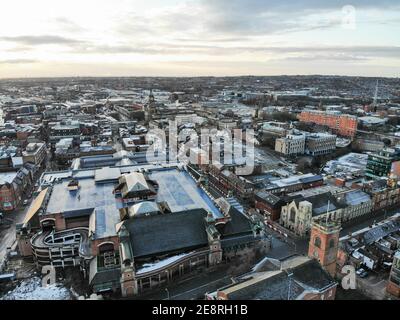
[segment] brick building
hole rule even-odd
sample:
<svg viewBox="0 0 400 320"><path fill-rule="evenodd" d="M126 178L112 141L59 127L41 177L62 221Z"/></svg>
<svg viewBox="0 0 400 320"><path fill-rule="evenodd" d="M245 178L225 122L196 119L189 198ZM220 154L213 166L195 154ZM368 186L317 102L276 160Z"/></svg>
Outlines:
<svg viewBox="0 0 400 320"><path fill-rule="evenodd" d="M355 116L333 112L316 111L312 110L305 110L307 111L302 111L298 118L301 122L312 123L327 126L333 130L337 134L343 136L354 137L357 131L357 127L358 121L356 116Z"/></svg>

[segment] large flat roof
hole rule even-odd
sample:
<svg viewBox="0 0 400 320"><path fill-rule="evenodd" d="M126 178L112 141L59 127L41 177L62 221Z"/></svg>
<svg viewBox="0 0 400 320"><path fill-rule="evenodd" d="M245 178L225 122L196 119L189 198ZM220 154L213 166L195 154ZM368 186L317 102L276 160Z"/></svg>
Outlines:
<svg viewBox="0 0 400 320"><path fill-rule="evenodd" d="M54 184L50 198L47 207L46 213L62 213L66 216L90 215L94 214L95 230L94 238L100 238L116 235L115 226L120 220L119 209L123 207L122 202L117 201L113 193L114 183L96 183L93 177L79 178L79 184L80 188L76 191L69 191L67 187L70 179L63 180Z"/></svg>
<svg viewBox="0 0 400 320"><path fill-rule="evenodd" d="M91 219L92 223L90 228L95 231L95 238L116 235L115 225L120 222L120 215L119 211L124 205L113 193L114 188L118 183L118 179L123 173L136 172L143 168L143 166L131 166L127 167L117 167L97 169L57 172L48 172L42 175L41 180L44 187L52 184L52 191L47 206L46 213L62 213L66 216L95 215ZM185 170L179 170L175 167L165 168L147 165L147 169L149 178L156 181L159 186L156 202L167 202L172 212L190 211L196 209L204 209L212 213L215 218L222 218L222 214L205 192L199 187L191 176ZM68 184L73 178L79 182L79 189L75 191L69 191Z"/></svg>
<svg viewBox="0 0 400 320"><path fill-rule="evenodd" d="M179 171L175 169L169 169L171 170L153 171L149 174L149 178L156 181L159 184L159 188L156 200L158 202L166 201L173 212L189 210L201 208L211 212L215 218L222 218L223 216L208 196L202 189L198 187L196 183L186 171Z"/></svg>

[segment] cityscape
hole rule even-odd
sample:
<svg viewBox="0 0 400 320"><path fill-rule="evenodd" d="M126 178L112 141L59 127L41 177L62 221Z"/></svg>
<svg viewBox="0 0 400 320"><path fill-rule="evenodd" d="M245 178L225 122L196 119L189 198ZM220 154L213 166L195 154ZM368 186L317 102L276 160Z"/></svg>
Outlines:
<svg viewBox="0 0 400 320"><path fill-rule="evenodd" d="M169 66L179 69L168 74L162 62L154 62L148 73L113 69L119 62L74 60L65 74L62 60L81 53L50 49L47 56L42 54L50 43L78 47L84 44L61 33L45 36L15 34L11 31L0 35L0 84L0 300L106 300L201 301L209 303L231 300L400 300L400 77L399 45L393 45L391 36L345 49L340 45L323 48L313 56L296 55L284 58L296 60L296 70L269 73L257 67L258 60L244 73L242 64L235 73L224 70L246 62L232 60L221 69L212 70L218 60L203 60L209 66L199 73L196 59L180 68L178 59ZM211 3L182 2L169 8L172 20L179 10L194 8L185 19L226 6L225 21L220 14L206 18L219 44L242 41L220 37L239 36L231 25L241 1ZM376 18L371 13L380 10L392 18L391 7L399 8L395 1L384 1L379 9L366 0L353 7L327 1L327 5L312 9L325 14L357 10L358 16ZM271 14L268 29L276 23L292 30L273 15L285 10L275 1L249 1L242 15L253 15L260 33L264 32L257 11ZM120 58L122 67L138 54L144 55L143 69L160 53L144 44L131 57L131 48L118 48L127 55L125 60L111 47L99 46L95 49ZM181 39L182 48L172 45L157 48L161 52L191 57L186 51L205 49L206 43L187 44ZM152 23L144 12L140 26L159 36L164 4L150 3L161 23ZM224 50L230 49L244 57L245 52L229 45L203 54L228 57ZM57 25L66 25L79 35L86 32L57 16ZM321 29L332 27L310 25L301 31L299 38ZM307 65L325 60L327 67L319 73ZM304 1L304 7L290 8L288 15L309 10L310 1ZM274 46L274 54L294 53L293 49ZM217 33L217 22L229 24L230 28L222 34ZM93 44L85 43L89 58L95 55ZM361 73L357 55L368 61ZM293 31L275 36L291 39ZM121 10L136 1L122 1ZM94 11L107 9L105 0ZM246 25L245 31L254 36L252 27ZM33 53L29 61L21 52ZM181 30L182 38L193 31ZM145 38L141 29L137 39ZM96 69L84 68L85 63ZM342 67L335 65L344 59Z"/></svg>

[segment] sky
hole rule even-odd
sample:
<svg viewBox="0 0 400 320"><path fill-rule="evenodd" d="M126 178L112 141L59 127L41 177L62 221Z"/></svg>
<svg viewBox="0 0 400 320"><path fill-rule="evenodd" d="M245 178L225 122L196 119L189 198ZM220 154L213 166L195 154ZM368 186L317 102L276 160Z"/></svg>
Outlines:
<svg viewBox="0 0 400 320"><path fill-rule="evenodd" d="M301 0L83 0L3 0L0 6L0 78L25 77L104 76L209 76L318 74L399 77L400 71L400 0Z"/></svg>

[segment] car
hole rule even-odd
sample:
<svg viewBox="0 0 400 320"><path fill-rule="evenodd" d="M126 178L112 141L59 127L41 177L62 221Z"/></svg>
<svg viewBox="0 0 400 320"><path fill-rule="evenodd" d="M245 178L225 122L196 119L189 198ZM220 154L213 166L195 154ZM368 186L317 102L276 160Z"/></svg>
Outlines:
<svg viewBox="0 0 400 320"><path fill-rule="evenodd" d="M23 205L26 206L29 202L29 200L27 199L23 201Z"/></svg>
<svg viewBox="0 0 400 320"><path fill-rule="evenodd" d="M357 270L356 273L360 278L366 278L368 275L368 273L365 269L361 268Z"/></svg>

